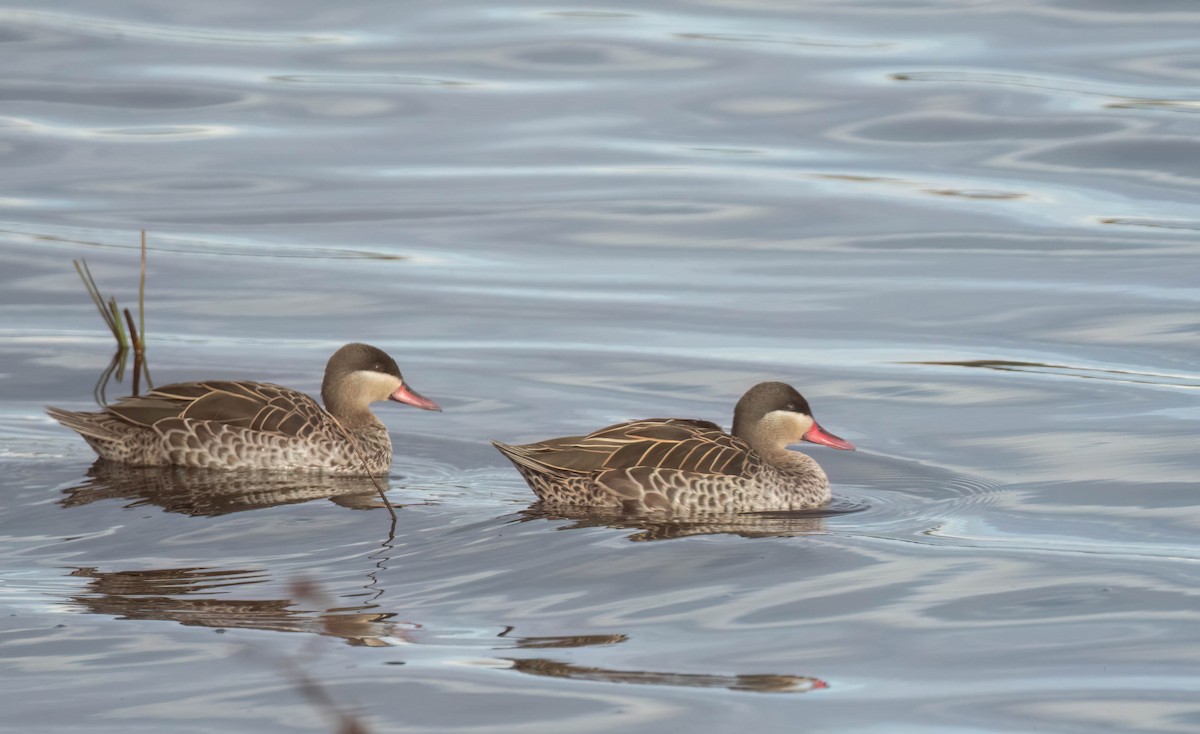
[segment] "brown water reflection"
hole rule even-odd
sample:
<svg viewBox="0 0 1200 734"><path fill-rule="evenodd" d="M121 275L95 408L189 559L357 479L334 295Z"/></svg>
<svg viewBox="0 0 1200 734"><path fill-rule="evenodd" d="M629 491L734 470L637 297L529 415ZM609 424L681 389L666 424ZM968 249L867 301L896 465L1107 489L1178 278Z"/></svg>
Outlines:
<svg viewBox="0 0 1200 734"><path fill-rule="evenodd" d="M590 508L547 508L539 502L522 512L517 522L526 522L538 520L570 520L571 524L563 526L559 530L601 527L637 530L626 539L636 542L667 540L702 535L730 534L748 538L784 537L825 532L824 519L829 516L857 512L867 509L866 505L836 499L829 507L810 511L673 515L633 515Z"/></svg>
<svg viewBox="0 0 1200 734"><path fill-rule="evenodd" d="M76 507L107 499L131 500L129 507L155 505L166 511L193 516L218 516L236 512L325 499L351 509L372 509L382 507L375 482L368 477L337 477L310 474L259 472L219 472L181 467L135 467L99 459L87 472L88 479L78 486L66 489L60 503L63 507ZM382 489L387 490L387 479L380 479Z"/></svg>
<svg viewBox="0 0 1200 734"><path fill-rule="evenodd" d="M460 649L447 659L461 661L464 647L471 649L470 662L479 666L478 648L469 641L441 633L421 623L401 620L396 612L369 611L373 604L350 607L334 605L320 612L303 606L324 598L318 585L305 582L292 583L288 597L270 599L226 598L230 588L269 583L271 575L263 570L235 569L228 570L196 567L104 572L90 566L72 570L71 576L90 579L86 590L69 598L85 612L128 620L173 621L186 626L304 633L340 639L352 646L390 648L412 645ZM823 680L808 676L777 674L728 675L625 670L586 666L545 658L492 657L484 661L489 666L538 676L587 681L685 687L701 687L760 692L802 692L829 687ZM515 636L515 627L507 626L484 645L493 650L579 649L628 643L630 637L622 633L555 636Z"/></svg>
<svg viewBox="0 0 1200 734"><path fill-rule="evenodd" d="M383 638L403 640L407 632L406 623L390 621L397 615L391 613L356 611L344 607L317 614L297 606L298 602L291 598L263 599L235 599L193 595L212 594L218 589L268 582L270 578L266 571L187 568L102 572L95 568L86 567L74 570L70 575L90 579L85 593L72 596L71 600L89 613L114 616L120 619L174 621L186 626L198 626L219 629L254 629L284 632L301 632L341 638L349 644L373 647L392 645Z"/></svg>

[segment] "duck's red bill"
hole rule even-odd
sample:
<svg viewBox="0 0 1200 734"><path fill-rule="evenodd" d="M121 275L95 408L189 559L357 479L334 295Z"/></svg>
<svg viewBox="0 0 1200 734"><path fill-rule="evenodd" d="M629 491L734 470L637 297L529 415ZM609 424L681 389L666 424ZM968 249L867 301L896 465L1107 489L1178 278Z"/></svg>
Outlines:
<svg viewBox="0 0 1200 734"><path fill-rule="evenodd" d="M412 390L402 383L399 388L389 396L389 399L395 401L411 405L426 410L441 411L441 407L435 402L427 398Z"/></svg>
<svg viewBox="0 0 1200 734"><path fill-rule="evenodd" d="M855 448L852 443L825 431L814 421L812 426L801 439L803 440L843 450L854 450Z"/></svg>

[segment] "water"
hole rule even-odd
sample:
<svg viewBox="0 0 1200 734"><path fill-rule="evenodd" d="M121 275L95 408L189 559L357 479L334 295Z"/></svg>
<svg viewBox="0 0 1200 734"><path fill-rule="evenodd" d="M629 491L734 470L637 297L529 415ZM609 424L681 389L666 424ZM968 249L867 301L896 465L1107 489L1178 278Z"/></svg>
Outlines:
<svg viewBox="0 0 1200 734"><path fill-rule="evenodd" d="M305 678L372 732L691 731L984 732L1200 731L1197 373L1200 10L1178 2L713 2L605 5L216 3L6 2L0 9L0 280L0 705L12 730L121 732L332 731L334 710L305 692ZM398 450L387 492L401 508L395 530L362 484L242 482L95 472L83 443L40 413L42 404L85 409L112 348L69 263L85 256L103 290L135 302L139 229L150 232L147 316L152 372L158 383L212 376L265 379L316 392L325 358L346 340L374 342L396 356L412 385L447 408L443 415L381 405ZM812 450L835 482L835 514L745 519L709 524L546 514L487 439L523 442L660 414L728 421L735 398L760 379L787 379L805 392L823 426L859 445L857 453Z"/></svg>

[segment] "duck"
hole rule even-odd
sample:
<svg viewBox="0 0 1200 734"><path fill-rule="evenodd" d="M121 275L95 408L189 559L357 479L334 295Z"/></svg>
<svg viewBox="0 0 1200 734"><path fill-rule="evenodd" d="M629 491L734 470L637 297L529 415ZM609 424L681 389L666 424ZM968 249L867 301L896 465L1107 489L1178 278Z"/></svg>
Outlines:
<svg viewBox="0 0 1200 734"><path fill-rule="evenodd" d="M806 441L843 450L854 450L854 444L826 431L817 423L807 400L791 385L781 382L762 382L749 389L736 404L730 434L710 421L675 418L654 418L613 424L584 436L571 436L512 446L493 440L493 445L511 461L544 506L613 508L628 513L660 513L685 514L806 510L822 506L832 498L827 474L810 455L787 449L789 444Z"/></svg>
<svg viewBox="0 0 1200 734"><path fill-rule="evenodd" d="M394 359L381 349L359 342L341 346L328 360L320 392L324 408L306 393L271 383L234 380L212 380L170 384L107 405L100 412L76 412L48 406L45 411L57 422L79 433L102 459L134 466L176 466L222 470L284 470L315 471L344 476L373 476L387 474L392 461L392 444L385 425L370 411L370 404L388 399L430 411L441 411L440 405L409 388Z"/></svg>

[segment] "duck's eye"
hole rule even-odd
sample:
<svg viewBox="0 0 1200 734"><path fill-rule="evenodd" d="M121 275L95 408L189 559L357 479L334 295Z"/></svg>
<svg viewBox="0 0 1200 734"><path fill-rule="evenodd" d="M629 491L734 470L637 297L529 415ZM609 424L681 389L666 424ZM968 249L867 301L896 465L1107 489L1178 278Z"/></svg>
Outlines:
<svg viewBox="0 0 1200 734"><path fill-rule="evenodd" d="M797 411L797 404L794 402L789 402L785 407L786 410L794 412Z"/></svg>
<svg viewBox="0 0 1200 734"><path fill-rule="evenodd" d="M381 363L377 363L373 365L372 369L375 371L380 372L384 372L384 369L382 364Z"/></svg>

